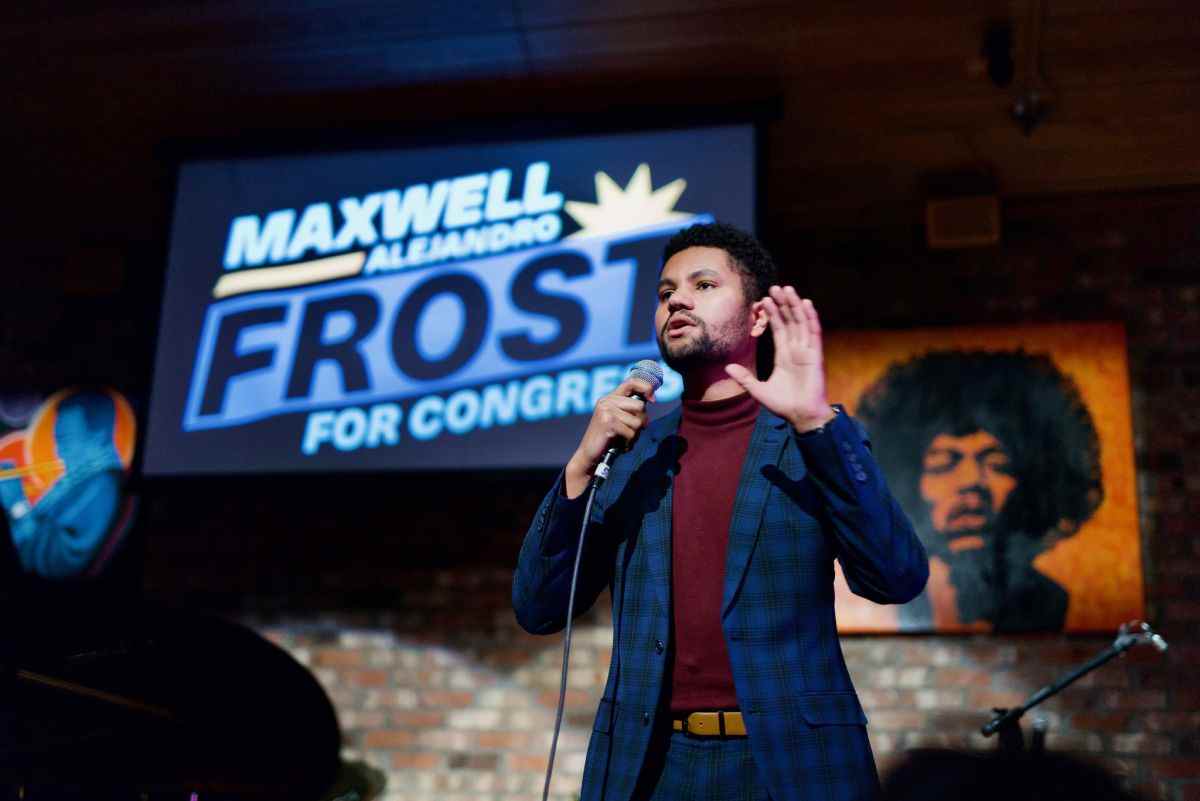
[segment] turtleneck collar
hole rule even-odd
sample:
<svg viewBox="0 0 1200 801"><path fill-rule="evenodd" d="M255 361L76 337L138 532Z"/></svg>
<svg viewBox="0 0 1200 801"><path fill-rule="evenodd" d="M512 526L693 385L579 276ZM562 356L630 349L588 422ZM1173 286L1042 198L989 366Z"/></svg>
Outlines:
<svg viewBox="0 0 1200 801"><path fill-rule="evenodd" d="M743 393L719 400L713 401L683 400L682 405L683 422L689 426L706 427L723 427L755 419L758 414L760 407L758 403L749 393Z"/></svg>

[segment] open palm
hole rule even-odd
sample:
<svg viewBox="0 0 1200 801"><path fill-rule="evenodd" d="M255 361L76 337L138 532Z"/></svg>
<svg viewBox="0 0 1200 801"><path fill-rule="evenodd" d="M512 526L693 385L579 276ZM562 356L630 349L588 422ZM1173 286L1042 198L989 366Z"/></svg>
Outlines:
<svg viewBox="0 0 1200 801"><path fill-rule="evenodd" d="M767 381L760 381L745 367L735 364L726 365L726 372L768 410L790 422L798 431L820 426L832 416L826 397L821 325L815 308L810 300L801 298L792 286L771 286L768 295L761 302L767 313L775 350L774 368Z"/></svg>

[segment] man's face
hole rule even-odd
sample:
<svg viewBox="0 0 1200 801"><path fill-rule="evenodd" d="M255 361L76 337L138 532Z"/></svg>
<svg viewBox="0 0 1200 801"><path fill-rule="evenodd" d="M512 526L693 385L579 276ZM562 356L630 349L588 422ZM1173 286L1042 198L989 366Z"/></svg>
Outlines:
<svg viewBox="0 0 1200 801"><path fill-rule="evenodd" d="M983 534L990 529L1018 482L1012 472L1010 459L999 440L985 430L960 437L939 433L924 452L919 490L928 507L934 532L947 537L947 546L953 551L968 550L985 546Z"/></svg>
<svg viewBox="0 0 1200 801"><path fill-rule="evenodd" d="M762 332L755 324L755 304L747 303L743 290L742 277L732 266L727 252L713 247L691 247L676 253L665 264L660 275L655 322L659 347L664 359L672 368L682 372L699 363L728 363L741 360L755 349L755 331Z"/></svg>

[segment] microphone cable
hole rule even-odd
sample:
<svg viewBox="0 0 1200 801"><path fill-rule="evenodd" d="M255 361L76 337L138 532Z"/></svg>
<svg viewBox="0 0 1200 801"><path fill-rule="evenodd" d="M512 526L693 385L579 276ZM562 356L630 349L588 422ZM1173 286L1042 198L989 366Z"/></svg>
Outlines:
<svg viewBox="0 0 1200 801"><path fill-rule="evenodd" d="M555 756L564 710L572 632L573 614L578 574L585 542L585 537L590 521L590 512L597 489L607 475L607 470L603 477L598 469L590 482L576 556L574 562L569 594L564 640L561 674L560 689L546 775L541 801L548 801Z"/></svg>

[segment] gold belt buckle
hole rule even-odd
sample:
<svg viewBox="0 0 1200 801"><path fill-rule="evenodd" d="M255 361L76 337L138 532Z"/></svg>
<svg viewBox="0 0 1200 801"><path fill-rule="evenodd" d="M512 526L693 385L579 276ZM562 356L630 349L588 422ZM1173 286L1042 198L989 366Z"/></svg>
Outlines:
<svg viewBox="0 0 1200 801"><path fill-rule="evenodd" d="M702 736L712 736L721 734L720 721L720 712L695 712L688 715L686 719L685 732Z"/></svg>
<svg viewBox="0 0 1200 801"><path fill-rule="evenodd" d="M743 718L740 712L736 711L729 712L695 712L690 714L682 721L675 721L674 729L698 736L747 736Z"/></svg>

